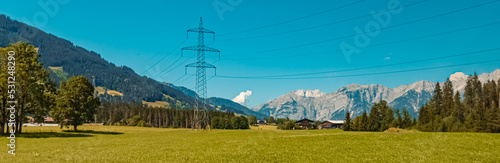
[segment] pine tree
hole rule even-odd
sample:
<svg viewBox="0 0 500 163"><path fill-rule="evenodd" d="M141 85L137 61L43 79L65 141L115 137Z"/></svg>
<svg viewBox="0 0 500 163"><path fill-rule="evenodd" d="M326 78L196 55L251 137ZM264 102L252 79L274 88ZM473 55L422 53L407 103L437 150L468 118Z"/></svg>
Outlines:
<svg viewBox="0 0 500 163"><path fill-rule="evenodd" d="M453 121L453 126L450 126L450 130L453 131L461 131L462 129L462 125L464 122L464 115L463 106L461 102L460 95L461 94L457 91L455 94L454 99L453 111L451 116L454 122Z"/></svg>
<svg viewBox="0 0 500 163"><path fill-rule="evenodd" d="M464 113L466 117L468 117L472 110L473 105L474 106L473 102L474 104L473 98L474 100L474 94L473 81L473 77L471 76L469 76L467 80L465 88L463 106L464 104Z"/></svg>
<svg viewBox="0 0 500 163"><path fill-rule="evenodd" d="M346 131L351 131L351 121L350 112L348 111L347 110L346 115L344 122L343 130Z"/></svg>
<svg viewBox="0 0 500 163"><path fill-rule="evenodd" d="M489 99L491 101L492 105L495 105L492 107L497 107L497 109L499 105L498 101L499 103L498 98L499 100L499 95L500 91L499 93L497 89L499 87L493 79L491 82L490 90L491 88L491 93Z"/></svg>
<svg viewBox="0 0 500 163"><path fill-rule="evenodd" d="M399 111L400 110L395 110L395 113L397 118L394 126L397 127L402 128L403 120Z"/></svg>
<svg viewBox="0 0 500 163"><path fill-rule="evenodd" d="M458 122L463 122L463 115L464 117L463 113L462 102L461 103L460 93L457 91L456 91L453 101L454 102L453 107L453 112L452 116L455 117Z"/></svg>
<svg viewBox="0 0 500 163"><path fill-rule="evenodd" d="M407 111L405 107L403 110L403 119L401 127L403 128L407 128L411 127L412 123L412 118L408 111Z"/></svg>
<svg viewBox="0 0 500 163"><path fill-rule="evenodd" d="M362 114L361 118L360 119L360 124L359 128L360 130L358 131L368 131L368 116L366 112L366 109Z"/></svg>
<svg viewBox="0 0 500 163"><path fill-rule="evenodd" d="M497 82L497 89L496 87L497 91L497 95L498 99L497 104L499 105L497 105L500 110L500 77Z"/></svg>
<svg viewBox="0 0 500 163"><path fill-rule="evenodd" d="M360 131L360 127L361 121L360 122L361 116L357 116L353 121L351 129L353 131Z"/></svg>
<svg viewBox="0 0 500 163"><path fill-rule="evenodd" d="M439 82L437 82L435 88L433 97L431 101L433 103L434 109L432 112L438 115L441 115L442 109L442 101L443 97Z"/></svg>
<svg viewBox="0 0 500 163"><path fill-rule="evenodd" d="M386 111L384 115L382 125L380 131L384 131L390 128L391 127L393 127L395 118L394 119L394 114L393 110L389 108L390 109L386 109Z"/></svg>
<svg viewBox="0 0 500 163"><path fill-rule="evenodd" d="M487 132L497 133L499 131L500 127L500 125L497 124L498 118L498 114L499 116L497 109L498 109L495 105L491 105L487 112L486 116L487 122Z"/></svg>
<svg viewBox="0 0 500 163"><path fill-rule="evenodd" d="M451 114L453 106L453 96L454 94L453 87L452 83L448 77L446 81L444 84L443 89L442 106L441 115L443 118L448 116Z"/></svg>
<svg viewBox="0 0 500 163"><path fill-rule="evenodd" d="M480 81L476 72L475 71L472 81L474 91L474 95L480 97L482 96L482 85Z"/></svg>
<svg viewBox="0 0 500 163"><path fill-rule="evenodd" d="M381 104L379 103L375 103L372 107L369 115L368 116L367 127L367 131L378 131L380 127L379 121L380 119L379 108Z"/></svg>
<svg viewBox="0 0 500 163"><path fill-rule="evenodd" d="M428 111L427 107L428 103L424 104L426 105L421 106L421 110L420 108L419 112L418 116L419 114L418 120L419 118L418 124L421 126L426 125L430 120Z"/></svg>
<svg viewBox="0 0 500 163"><path fill-rule="evenodd" d="M486 127L485 128L486 123L483 123L484 116L482 116L484 110L484 106L479 96L476 96L474 99L474 106L472 109L471 115L469 120L470 128L473 130L471 131L479 132L484 131Z"/></svg>

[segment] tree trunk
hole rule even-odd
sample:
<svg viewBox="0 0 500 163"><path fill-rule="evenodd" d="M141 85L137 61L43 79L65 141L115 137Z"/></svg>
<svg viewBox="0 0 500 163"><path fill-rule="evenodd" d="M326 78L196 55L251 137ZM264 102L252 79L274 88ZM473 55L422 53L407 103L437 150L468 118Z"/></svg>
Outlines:
<svg viewBox="0 0 500 163"><path fill-rule="evenodd" d="M16 113L16 115L15 120L16 118L15 127L15 133L19 133L20 124L21 126L22 124L21 120L22 120L21 116L21 112L23 105L23 100L20 100L20 105L16 106L18 107Z"/></svg>
<svg viewBox="0 0 500 163"><path fill-rule="evenodd" d="M23 121L24 116L25 112L24 114L24 108L21 107L21 110L19 118L20 119L19 123L20 123L19 127L19 131L16 133L20 133L18 134L22 133Z"/></svg>
<svg viewBox="0 0 500 163"><path fill-rule="evenodd" d="M75 122L73 126L74 126L74 130L76 133L77 129L77 124Z"/></svg>
<svg viewBox="0 0 500 163"><path fill-rule="evenodd" d="M1 125L0 123L0 128L1 130L0 135L4 134L5 129L7 126L5 125L7 117L6 103L6 99L4 97L2 100L2 107L0 109L0 115L1 113L0 117L1 117L0 121Z"/></svg>

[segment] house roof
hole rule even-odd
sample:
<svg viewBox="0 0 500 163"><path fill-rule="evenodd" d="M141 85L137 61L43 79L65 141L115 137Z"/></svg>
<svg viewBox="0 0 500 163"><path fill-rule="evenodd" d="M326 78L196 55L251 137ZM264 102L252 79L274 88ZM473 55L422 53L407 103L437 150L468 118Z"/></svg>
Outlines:
<svg viewBox="0 0 500 163"><path fill-rule="evenodd" d="M309 119L305 118L306 119L302 119L295 122L297 123L298 122L308 121L309 122L315 122Z"/></svg>
<svg viewBox="0 0 500 163"><path fill-rule="evenodd" d="M51 117L47 117L43 120L46 121L53 121L55 120Z"/></svg>
<svg viewBox="0 0 500 163"><path fill-rule="evenodd" d="M344 124L344 120L325 120L327 121L323 121L323 123L328 122L334 124Z"/></svg>

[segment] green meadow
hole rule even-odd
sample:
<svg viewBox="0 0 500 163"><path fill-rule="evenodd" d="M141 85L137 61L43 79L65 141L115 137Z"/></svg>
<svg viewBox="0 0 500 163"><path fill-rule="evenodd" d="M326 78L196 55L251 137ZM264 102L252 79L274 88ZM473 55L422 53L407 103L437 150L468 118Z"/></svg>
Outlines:
<svg viewBox="0 0 500 163"><path fill-rule="evenodd" d="M24 127L27 132L16 139L16 156L7 153L8 147L4 145L0 158L4 162L151 162L361 162L500 162L500 134L482 133L432 133L413 131L404 133L370 132L345 132L341 130L277 130L270 126L265 126L248 130L214 130L208 131L200 130L133 127L98 126L79 126L80 132L63 131L56 127ZM2 141L7 145L7 138Z"/></svg>

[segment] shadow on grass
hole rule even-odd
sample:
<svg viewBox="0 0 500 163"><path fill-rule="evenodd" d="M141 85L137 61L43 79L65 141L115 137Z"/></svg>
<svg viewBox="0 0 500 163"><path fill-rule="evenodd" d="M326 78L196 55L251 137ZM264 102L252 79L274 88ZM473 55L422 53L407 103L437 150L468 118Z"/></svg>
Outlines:
<svg viewBox="0 0 500 163"><path fill-rule="evenodd" d="M49 132L29 133L22 133L17 137L28 138L42 138L59 137L63 138L66 137L70 138L71 137L91 137L95 136L92 134L98 134L115 135L119 135L124 133L118 132L102 131L84 130L76 131L76 132L72 130L63 130L63 132Z"/></svg>
<svg viewBox="0 0 500 163"><path fill-rule="evenodd" d="M94 134L99 134L114 135L119 135L124 133L119 132L103 131L86 130L80 130L76 131L72 130L63 130L64 133L79 133Z"/></svg>
<svg viewBox="0 0 500 163"><path fill-rule="evenodd" d="M40 133L22 133L17 137L28 138L42 138L59 137L92 137L93 135L77 133L72 133L54 132L42 132Z"/></svg>

